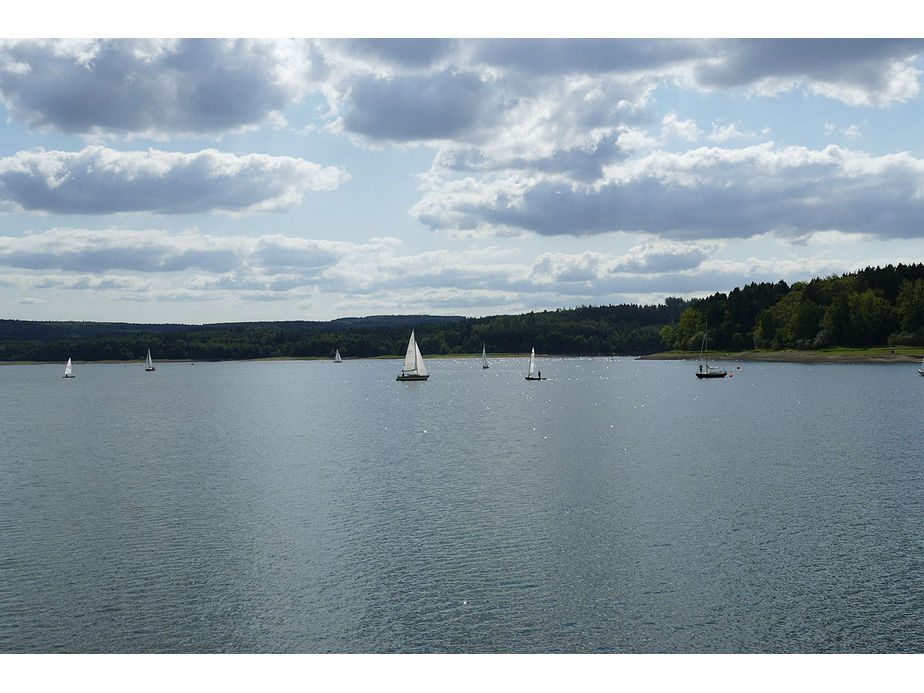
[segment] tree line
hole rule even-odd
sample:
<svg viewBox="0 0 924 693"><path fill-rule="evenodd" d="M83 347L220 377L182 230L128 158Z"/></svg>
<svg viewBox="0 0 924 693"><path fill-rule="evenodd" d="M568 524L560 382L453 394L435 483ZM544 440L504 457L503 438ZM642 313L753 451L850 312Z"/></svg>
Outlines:
<svg viewBox="0 0 924 693"><path fill-rule="evenodd" d="M814 349L836 346L924 345L924 264L899 264L787 285L785 281L752 284L699 299L668 298L662 304L587 306L522 314L472 318L453 316L376 316L320 322L309 321L229 323L206 325L152 325L113 323L0 320L0 361L120 360L141 359L149 348L157 359L223 360L261 358L330 358L338 348L344 357L400 356L404 353L410 329L415 328L422 353L433 355L476 354L485 344L489 353L524 353L535 347L536 352L567 355L637 355L669 350L698 350L707 326L709 347L714 350L739 351L754 349Z"/></svg>
<svg viewBox="0 0 924 693"><path fill-rule="evenodd" d="M868 267L858 272L813 279L788 286L785 282L754 284L735 289L729 294L717 293L709 297L690 301L677 324L664 326L661 339L669 348L685 350L698 349L706 326L710 348L729 351L756 349L817 349L841 346L854 347L924 345L924 264L899 265L882 267Z"/></svg>
<svg viewBox="0 0 924 693"><path fill-rule="evenodd" d="M156 359L224 360L262 358L330 358L338 348L344 357L403 356L411 329L415 329L422 353L444 355L480 353L484 343L491 353L523 353L534 347L540 353L588 355L634 353L649 353L661 349L661 326L678 320L685 304L682 299L668 299L664 304L653 306L626 305L576 308L479 318L465 318L457 316L377 316L321 322L230 323L199 326L181 325L142 325L111 323L48 323L0 319L0 361L53 361L71 358L90 361L142 359L149 347Z"/></svg>

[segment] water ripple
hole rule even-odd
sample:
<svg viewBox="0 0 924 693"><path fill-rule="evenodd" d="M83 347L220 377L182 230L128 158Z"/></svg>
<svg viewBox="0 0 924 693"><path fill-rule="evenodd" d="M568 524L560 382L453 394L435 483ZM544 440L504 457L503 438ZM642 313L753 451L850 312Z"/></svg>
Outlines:
<svg viewBox="0 0 924 693"><path fill-rule="evenodd" d="M394 383L395 362L219 364L159 365L155 378L117 366L85 366L79 380L62 389L56 367L4 367L0 515L0 652L922 652L924 490L918 452L924 445L919 385L903 368L751 364L726 383L699 383L685 364L560 358L543 365L554 379L524 386L519 359L495 359L487 372L470 360L438 360L429 383Z"/></svg>

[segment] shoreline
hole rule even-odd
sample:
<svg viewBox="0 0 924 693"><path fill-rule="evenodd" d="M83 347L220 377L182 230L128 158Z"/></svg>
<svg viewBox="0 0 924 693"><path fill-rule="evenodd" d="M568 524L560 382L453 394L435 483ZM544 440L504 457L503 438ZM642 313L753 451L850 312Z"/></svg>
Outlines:
<svg viewBox="0 0 924 693"><path fill-rule="evenodd" d="M924 350L914 352L905 347L898 350L882 348L861 350L802 351L796 350L726 352L710 352L706 354L709 361L748 361L794 363L921 363L924 356ZM640 355L580 356L556 354L541 354L541 358L623 358L637 360L665 361L669 360L700 361L699 352L659 352L654 354ZM155 365L161 363L197 363L307 361L333 361L327 357L267 357L263 358L209 360L205 359L164 359L155 361ZM76 364L144 365L144 360L108 360L90 361L76 360ZM481 354L423 355L429 360L452 359L481 359ZM60 365L60 361L0 361L0 366L31 365ZM344 358L343 362L373 360L402 360L400 355ZM529 354L498 353L489 356L493 358L528 358Z"/></svg>
<svg viewBox="0 0 924 693"><path fill-rule="evenodd" d="M844 351L805 351L791 350L771 351L717 352L707 354L708 361L750 361L796 363L921 363L924 352L914 353L889 349L872 349L868 350ZM696 352L664 352L637 357L640 360L683 360L698 361L700 357Z"/></svg>

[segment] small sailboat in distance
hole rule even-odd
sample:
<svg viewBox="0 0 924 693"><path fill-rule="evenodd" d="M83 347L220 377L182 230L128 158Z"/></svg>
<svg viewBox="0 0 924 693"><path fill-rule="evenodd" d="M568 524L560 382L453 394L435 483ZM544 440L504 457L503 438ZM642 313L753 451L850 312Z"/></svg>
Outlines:
<svg viewBox="0 0 924 693"><path fill-rule="evenodd" d="M73 371L71 358L69 357L66 364L64 373L63 378L73 378L77 377L71 372Z"/></svg>
<svg viewBox="0 0 924 693"><path fill-rule="evenodd" d="M484 343L483 344L483 352L482 356L483 360L482 369L486 369L490 368L486 356L486 347Z"/></svg>
<svg viewBox="0 0 924 693"><path fill-rule="evenodd" d="M924 376L924 358L922 358L922 368L920 369L918 369L918 373L922 376Z"/></svg>
<svg viewBox="0 0 924 693"><path fill-rule="evenodd" d="M706 327L704 331L700 354L700 364L695 374L698 379L713 378L725 378L727 375L727 371L721 368L709 366L708 362L704 358L704 354L706 346L708 326L706 322Z"/></svg>
<svg viewBox="0 0 924 693"><path fill-rule="evenodd" d="M146 358L145 369L146 372L152 372L156 370L153 364L150 349L148 349Z"/></svg>
<svg viewBox="0 0 924 693"><path fill-rule="evenodd" d="M342 363L342 359L339 350L340 349L336 349L335 356L333 362L336 363Z"/></svg>
<svg viewBox="0 0 924 693"><path fill-rule="evenodd" d="M397 381L424 381L428 379L429 374L416 341L413 329L409 341L402 371L396 378Z"/></svg>
<svg viewBox="0 0 924 693"><path fill-rule="evenodd" d="M529 362L527 376L524 378L531 381L546 380L548 379L541 376L541 371L536 372L535 355L535 351L532 347Z"/></svg>

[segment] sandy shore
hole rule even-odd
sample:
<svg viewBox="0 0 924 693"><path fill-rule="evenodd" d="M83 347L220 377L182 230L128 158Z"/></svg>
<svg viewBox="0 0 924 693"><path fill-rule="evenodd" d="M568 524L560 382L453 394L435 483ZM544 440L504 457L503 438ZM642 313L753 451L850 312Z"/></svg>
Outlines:
<svg viewBox="0 0 924 693"><path fill-rule="evenodd" d="M834 351L830 352L820 351L783 350L779 351L750 351L731 353L708 353L708 361L764 361L802 363L921 363L923 353L898 353L885 349L881 350ZM699 359L699 353L678 353L669 352L638 357L643 360L689 360L694 361Z"/></svg>

